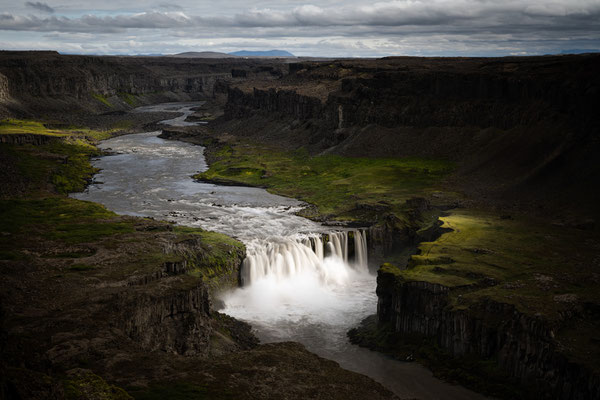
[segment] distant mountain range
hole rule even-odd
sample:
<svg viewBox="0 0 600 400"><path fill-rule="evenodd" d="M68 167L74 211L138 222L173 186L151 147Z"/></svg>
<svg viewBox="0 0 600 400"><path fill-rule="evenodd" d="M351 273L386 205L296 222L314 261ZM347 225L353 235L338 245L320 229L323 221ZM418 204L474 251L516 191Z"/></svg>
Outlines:
<svg viewBox="0 0 600 400"><path fill-rule="evenodd" d="M237 56L225 53L204 51L202 52L186 52L172 55L168 55L168 57L183 58L237 58Z"/></svg>
<svg viewBox="0 0 600 400"><path fill-rule="evenodd" d="M251 51L244 50L240 51L236 51L228 54L243 57L296 57L292 54L284 50L280 50L258 51Z"/></svg>
<svg viewBox="0 0 600 400"><path fill-rule="evenodd" d="M243 50L230 53L214 52L207 51L199 52L188 52L180 53L172 55L168 55L168 57L185 58L227 58L250 57L280 57L284 58L295 57L294 55L286 51L282 50L256 51L251 51Z"/></svg>

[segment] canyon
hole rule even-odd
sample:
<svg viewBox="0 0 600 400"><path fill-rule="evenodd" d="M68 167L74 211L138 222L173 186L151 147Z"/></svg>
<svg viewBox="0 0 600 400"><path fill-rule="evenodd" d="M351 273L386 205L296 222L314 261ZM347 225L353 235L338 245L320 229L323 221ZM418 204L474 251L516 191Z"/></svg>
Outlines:
<svg viewBox="0 0 600 400"><path fill-rule="evenodd" d="M87 181L70 186L55 177L58 170L70 182L69 165L100 154L88 149L65 155L63 147L128 133L162 130L161 137L204 145L209 168L195 176L198 181L261 187L311 204L298 213L322 224L366 232L370 269L377 272L377 315L349 333L352 341L403 360L410 354L436 371L434 352L455 361L436 373L491 395L509 398L593 399L600 396L597 289L599 268L597 164L600 94L599 55L487 58L395 58L286 62L271 60L64 56L51 52L0 52L0 114L10 132L0 135L2 182L2 393L8 398L93 398L93 392L138 399L151 393L194 393L210 398L394 398L393 394L376 382L313 354L297 343L259 344L249 325L217 311L215 293L240 285L247 247L225 236L146 218L118 216L99 206L65 198L59 187L82 190L97 170L81 168ZM160 128L157 122L172 114L163 110L140 114L132 108L169 101L204 100L189 120L208 124ZM41 125L15 125L14 120L42 120ZM328 190L323 194L311 179Z"/></svg>

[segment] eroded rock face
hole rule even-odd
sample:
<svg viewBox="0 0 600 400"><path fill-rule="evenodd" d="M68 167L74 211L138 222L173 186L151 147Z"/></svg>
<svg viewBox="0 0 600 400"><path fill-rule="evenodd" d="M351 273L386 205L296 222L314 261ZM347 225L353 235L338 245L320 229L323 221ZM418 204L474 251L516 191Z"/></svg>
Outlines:
<svg viewBox="0 0 600 400"><path fill-rule="evenodd" d="M8 135L0 135L0 143L12 144L23 145L27 144L38 145L42 145L47 144L54 141L58 141L59 138L46 135L26 134L12 134Z"/></svg>
<svg viewBox="0 0 600 400"><path fill-rule="evenodd" d="M291 90L278 90L274 89L262 90L254 88L253 93L246 93L236 87L228 90L228 101L226 107L226 112L229 118L242 118L247 117L258 110L275 115L282 115L289 118L304 120L315 118L319 118L323 116L323 105L319 99L301 95Z"/></svg>
<svg viewBox="0 0 600 400"><path fill-rule="evenodd" d="M194 59L159 57L105 57L60 55L55 52L29 52L7 51L0 54L0 101L10 106L10 114L38 114L47 111L118 110L140 105L171 101L187 101L222 96L227 91L222 82L247 77L265 77L269 79L283 75L284 65L276 61L235 59ZM232 78L232 69L245 72L244 77ZM11 104L6 100L14 100Z"/></svg>
<svg viewBox="0 0 600 400"><path fill-rule="evenodd" d="M487 301L465 310L451 308L448 300L449 288L438 284L423 282L405 282L392 273L380 271L378 275L378 317L380 322L391 323L396 332L409 334L416 333L435 339L439 345L455 356L474 354L483 358L495 357L502 368L524 385L534 385L541 398L564 399L591 399L600 397L600 376L584 366L570 361L561 351L554 338L552 328L546 325L542 319L528 316L517 311L513 305Z"/></svg>
<svg viewBox="0 0 600 400"><path fill-rule="evenodd" d="M253 91L230 90L227 111L233 115L247 114L248 108L263 112L277 112L294 119L319 119L329 130L375 124L385 127L408 126L414 127L471 126L505 129L520 125L531 125L547 119L549 115L569 116L573 123L582 124L577 118L583 118L585 122L595 119L592 106L598 104L599 81L592 73L600 64L600 56L563 58L479 59L448 60L417 58L393 58L369 62L298 63L290 65L290 77L282 82L287 90L275 90L272 85L257 84ZM322 80L338 82L324 94L319 92ZM298 92L311 85L315 87L313 95L302 95ZM298 89L294 91L290 87L295 85Z"/></svg>
<svg viewBox="0 0 600 400"><path fill-rule="evenodd" d="M12 96L18 98L23 96L32 97L46 97L86 99L93 93L109 96L125 93L137 95L160 92L175 92L212 95L212 90L217 79L231 77L230 73L225 67L200 63L186 63L166 61L142 63L138 60L114 59L95 57L48 55L37 57L30 57L25 53L18 55L5 54L0 59L0 65L4 78L4 87L9 88ZM176 72L172 70L173 64L179 65L180 71Z"/></svg>
<svg viewBox="0 0 600 400"><path fill-rule="evenodd" d="M158 350L185 355L208 355L210 348L210 339L212 332L210 309L210 301L208 289L205 285L200 284L188 290L153 294L137 293L133 296L127 294L123 302L119 307L121 315L117 319L117 323L128 337L132 339L144 349L150 351Z"/></svg>
<svg viewBox="0 0 600 400"><path fill-rule="evenodd" d="M5 75L4 75L0 73L0 101L7 100L10 96L10 94L8 84L8 80Z"/></svg>

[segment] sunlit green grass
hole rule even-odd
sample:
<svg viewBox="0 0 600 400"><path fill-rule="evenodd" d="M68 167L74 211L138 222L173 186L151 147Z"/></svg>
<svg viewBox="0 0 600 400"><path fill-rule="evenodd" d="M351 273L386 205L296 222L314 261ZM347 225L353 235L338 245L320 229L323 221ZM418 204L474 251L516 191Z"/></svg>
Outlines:
<svg viewBox="0 0 600 400"><path fill-rule="evenodd" d="M92 93L91 96L101 103L111 108L115 107L114 106L104 95L97 93Z"/></svg>
<svg viewBox="0 0 600 400"><path fill-rule="evenodd" d="M440 219L445 223L442 227L452 229L433 242L424 242L419 245L419 254L412 256L406 269L400 269L388 264L382 271L392 272L406 281L423 281L440 284L454 289L451 293L454 308L464 308L486 298L515 305L520 311L531 314L540 313L549 318L556 318L565 305L555 300L555 296L570 294L576 295L580 301L599 301L589 270L575 267L592 262L597 251L594 247L581 246L588 238L588 232L570 228L559 229L529 218L503 219L490 212L460 209L451 211L449 215Z"/></svg>
<svg viewBox="0 0 600 400"><path fill-rule="evenodd" d="M52 128L48 128L41 122L28 120L10 119L4 119L0 121L0 134L28 134L43 135L63 138L68 139L73 142L80 145L89 145L85 140L103 140L111 137L111 132L114 132L115 130L100 131L86 128L73 127L59 128L61 129Z"/></svg>
<svg viewBox="0 0 600 400"><path fill-rule="evenodd" d="M61 197L49 197L40 199L20 199L0 200L0 231L16 234L24 234L29 232L32 236L39 235L47 239L60 240L69 243L79 243L93 241L103 237L121 233L133 232L134 228L131 223L118 220L117 215L98 204Z"/></svg>
<svg viewBox="0 0 600 400"><path fill-rule="evenodd" d="M195 176L199 179L217 181L222 180L267 187L270 192L299 199L318 206L320 214L331 215L346 219L353 219L350 211L360 206L386 203L392 207L399 206L412 197L426 194L435 189L442 179L453 169L453 165L448 161L411 158L389 158L385 159L353 158L332 155L312 157L303 151L287 152L266 148L237 145L233 147L224 147L217 155L220 159L213 163L208 171Z"/></svg>

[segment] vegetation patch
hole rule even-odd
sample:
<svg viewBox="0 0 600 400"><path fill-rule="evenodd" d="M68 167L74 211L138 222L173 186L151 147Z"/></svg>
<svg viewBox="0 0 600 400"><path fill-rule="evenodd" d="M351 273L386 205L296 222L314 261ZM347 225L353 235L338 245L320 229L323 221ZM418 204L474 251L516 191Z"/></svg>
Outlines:
<svg viewBox="0 0 600 400"><path fill-rule="evenodd" d="M62 197L47 197L49 198L22 200L0 200L0 230L7 233L20 234L38 235L51 240L60 240L70 243L81 243L94 241L106 236L134 231L134 224L129 221L119 219L117 215L98 204Z"/></svg>
<svg viewBox="0 0 600 400"><path fill-rule="evenodd" d="M94 374L90 371L80 370L77 374L68 378L63 380L63 386L66 400L89 399L124 400L134 400L125 390L109 384L100 377Z"/></svg>
<svg viewBox="0 0 600 400"><path fill-rule="evenodd" d="M556 229L546 223L525 217L511 218L502 218L492 212L458 209L441 218L443 222L442 228L452 229L433 242L422 242L418 248L418 254L411 257L407 268L396 272L404 281L424 281L441 284L456 289L452 298L454 307L462 308L486 298L515 305L518 310L527 314L542 313L548 318L557 318L559 313L569 306L568 302L555 301L556 296L572 294L580 301L597 303L600 299L593 290L595 271L589 268L577 268L584 265L593 265L600 244L588 236L589 232L571 228ZM582 247L580 243L589 243L589 247ZM572 249L579 249L575 254Z"/></svg>
<svg viewBox="0 0 600 400"><path fill-rule="evenodd" d="M135 95L125 92L118 92L118 97L132 107L136 107L138 105L138 101Z"/></svg>
<svg viewBox="0 0 600 400"><path fill-rule="evenodd" d="M234 144L223 147L213 155L217 160L211 164L210 169L195 176L195 178L208 181L231 182L264 187L274 193L299 199L315 205L320 215L341 219L352 220L363 211L376 211L387 210L400 212L405 201L415 196L431 194L447 174L452 171L453 165L447 161L410 158L392 158L386 159L352 158L333 155L311 156L303 149L291 152L253 145Z"/></svg>
<svg viewBox="0 0 600 400"><path fill-rule="evenodd" d="M223 234L190 227L175 226L173 230L179 237L179 242L185 242L190 239L198 239L201 246L204 251L193 251L184 255L188 263L189 273L193 276L199 277L211 286L216 287L221 286L222 280L225 279L232 285L237 285L237 268L245 253L245 246L240 242Z"/></svg>
<svg viewBox="0 0 600 400"><path fill-rule="evenodd" d="M45 123L37 121L15 119L12 118L0 120L0 134L30 134L50 136L66 138L81 139L85 140L79 144L83 144L90 145L84 141L94 140L95 141L110 138L111 134L115 130L110 130L100 131L87 128L72 126L62 126L62 124L50 123Z"/></svg>
<svg viewBox="0 0 600 400"><path fill-rule="evenodd" d="M54 253L48 253L43 255L44 258L83 258L92 256L97 253L95 249L82 249L78 250L67 251Z"/></svg>
<svg viewBox="0 0 600 400"><path fill-rule="evenodd" d="M101 103L110 108L113 108L114 106L104 95L97 93L91 93L92 97Z"/></svg>

